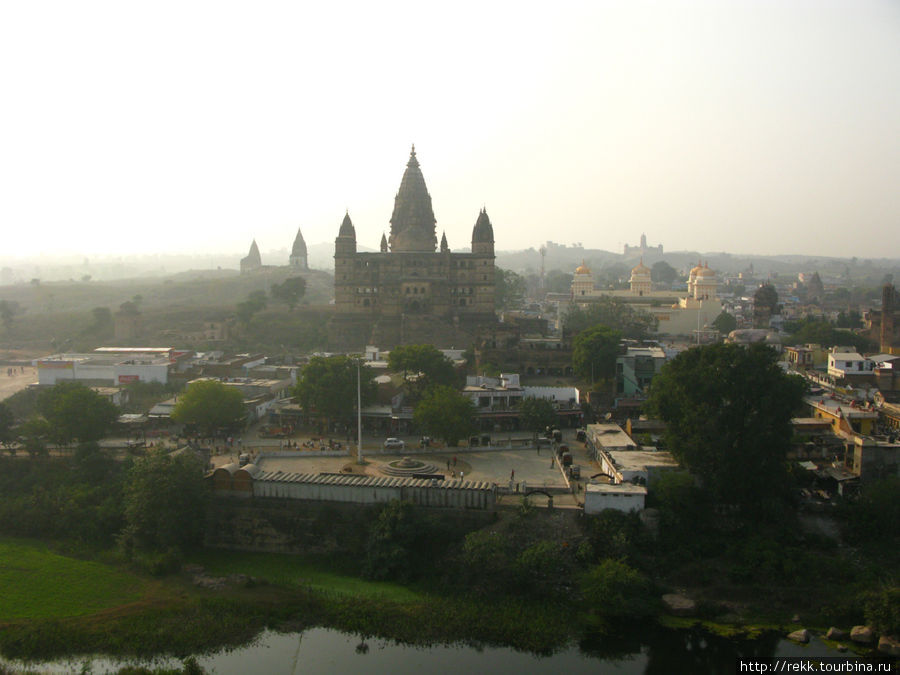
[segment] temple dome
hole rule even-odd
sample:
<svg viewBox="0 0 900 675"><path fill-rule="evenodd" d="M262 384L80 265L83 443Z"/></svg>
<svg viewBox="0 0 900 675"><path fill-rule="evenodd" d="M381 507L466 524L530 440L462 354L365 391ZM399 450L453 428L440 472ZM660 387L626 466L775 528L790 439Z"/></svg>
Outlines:
<svg viewBox="0 0 900 675"><path fill-rule="evenodd" d="M428 192L413 145L406 169L401 180L401 184L395 199L394 209L390 221L391 226L389 242L392 251L434 251L437 245L436 230L436 220L433 212L431 198Z"/></svg>
<svg viewBox="0 0 900 675"><path fill-rule="evenodd" d="M484 207L480 212L473 229L472 242L491 243L495 242L491 223Z"/></svg>
<svg viewBox="0 0 900 675"><path fill-rule="evenodd" d="M355 229L349 216L349 212L347 212L341 224L339 232L339 236L344 237L353 237L355 240Z"/></svg>
<svg viewBox="0 0 900 675"><path fill-rule="evenodd" d="M298 228L297 234L293 244L292 251L291 255L298 257L303 256L303 257L307 256L307 248L303 237L300 229Z"/></svg>
<svg viewBox="0 0 900 675"><path fill-rule="evenodd" d="M632 275L647 275L651 274L651 269L643 264L643 260L641 259L638 265L634 267L631 271Z"/></svg>
<svg viewBox="0 0 900 675"><path fill-rule="evenodd" d="M591 270L586 265L584 260L582 260L582 264L575 268L575 274L591 274Z"/></svg>

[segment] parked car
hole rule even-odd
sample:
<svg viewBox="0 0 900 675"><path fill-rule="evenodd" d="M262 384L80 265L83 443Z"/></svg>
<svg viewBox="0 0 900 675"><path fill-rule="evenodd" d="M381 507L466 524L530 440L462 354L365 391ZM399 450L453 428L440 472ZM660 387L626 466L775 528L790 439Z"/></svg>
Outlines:
<svg viewBox="0 0 900 675"><path fill-rule="evenodd" d="M394 449L403 450L405 446L404 440L392 437L386 439L383 444L384 449Z"/></svg>

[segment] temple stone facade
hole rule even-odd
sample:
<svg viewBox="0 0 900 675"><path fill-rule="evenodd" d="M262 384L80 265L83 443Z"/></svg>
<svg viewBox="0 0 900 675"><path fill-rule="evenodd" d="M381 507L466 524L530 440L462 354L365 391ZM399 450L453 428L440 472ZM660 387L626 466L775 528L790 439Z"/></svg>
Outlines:
<svg viewBox="0 0 900 675"><path fill-rule="evenodd" d="M335 315L330 326L331 342L336 346L350 348L371 344L386 348L399 344L427 342L443 347L467 346L481 326L496 323L495 298L494 235L486 209L480 211L473 228L470 252L451 252L445 234L438 245L435 218L430 197L413 147L396 197L388 236L382 236L379 252L358 252L355 229L348 212L344 218L335 241Z"/></svg>

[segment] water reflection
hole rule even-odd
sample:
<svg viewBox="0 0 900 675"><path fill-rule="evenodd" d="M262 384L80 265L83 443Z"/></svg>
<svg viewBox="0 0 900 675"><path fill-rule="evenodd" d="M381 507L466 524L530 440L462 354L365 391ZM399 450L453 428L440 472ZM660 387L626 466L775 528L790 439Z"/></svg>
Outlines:
<svg viewBox="0 0 900 675"><path fill-rule="evenodd" d="M791 644L773 633L751 641L729 640L694 630L669 630L654 625L621 627L612 632L585 635L579 642L545 656L519 652L509 648L459 643L421 647L399 644L393 641L320 628L291 633L265 632L250 645L198 658L199 663L209 672L224 675L255 673L273 675L302 673L314 675L339 672L404 674L479 672L492 671L524 674L557 673L595 673L602 667L602 672L652 675L677 673L734 673L737 659L760 659L775 656L834 656L838 654L817 640L807 647ZM152 662L84 658L41 664L0 663L43 673L61 673L78 672L87 660L91 663L91 672L96 675L113 672L126 665L161 667L179 667L180 661L173 659L158 659Z"/></svg>

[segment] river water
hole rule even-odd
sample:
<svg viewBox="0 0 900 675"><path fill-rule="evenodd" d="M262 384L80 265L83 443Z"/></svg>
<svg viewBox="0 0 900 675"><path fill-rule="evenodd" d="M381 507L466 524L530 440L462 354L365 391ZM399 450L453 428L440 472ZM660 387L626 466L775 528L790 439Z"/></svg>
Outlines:
<svg viewBox="0 0 900 675"><path fill-rule="evenodd" d="M801 646L771 635L750 641L730 640L691 630L666 630L655 628L618 637L602 636L589 637L549 655L537 655L508 648L457 643L424 647L409 646L378 638L367 639L327 628L316 628L297 633L264 632L250 645L197 658L208 673L223 675L314 675L335 673L413 675L440 673L465 674L514 672L518 675L535 674L621 673L626 674L679 673L734 673L739 659L793 656L817 657L841 655L814 638L809 646ZM39 673L111 673L126 665L169 667L181 665L176 659L136 660L111 660L102 656L40 663L25 663L0 660L0 664Z"/></svg>

